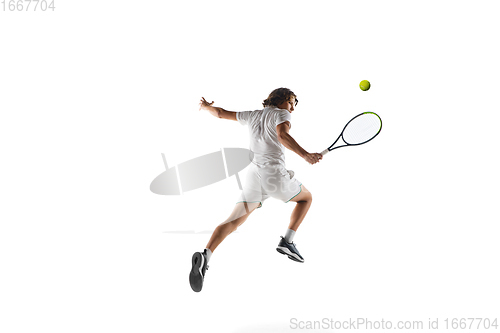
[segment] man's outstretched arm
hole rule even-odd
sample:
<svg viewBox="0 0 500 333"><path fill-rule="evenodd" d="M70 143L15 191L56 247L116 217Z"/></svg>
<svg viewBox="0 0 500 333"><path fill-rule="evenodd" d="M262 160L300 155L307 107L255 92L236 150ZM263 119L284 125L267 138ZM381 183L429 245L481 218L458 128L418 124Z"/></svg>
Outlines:
<svg viewBox="0 0 500 333"><path fill-rule="evenodd" d="M200 102L200 110L205 110L209 111L212 115L218 118L237 121L236 114L236 112L228 111L222 108L212 106L214 102L208 103L202 96L202 100Z"/></svg>

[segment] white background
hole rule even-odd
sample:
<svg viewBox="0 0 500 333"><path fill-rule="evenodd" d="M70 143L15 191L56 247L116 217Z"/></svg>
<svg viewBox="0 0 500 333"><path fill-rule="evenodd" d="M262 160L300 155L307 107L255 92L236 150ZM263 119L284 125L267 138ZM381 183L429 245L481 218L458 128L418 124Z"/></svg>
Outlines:
<svg viewBox="0 0 500 333"><path fill-rule="evenodd" d="M494 1L247 1L57 1L55 12L0 12L0 137L1 143L0 332L289 332L291 317L301 321L359 318L388 321L441 319L474 317L493 318L499 315L498 223L499 182L499 97L498 4ZM212 230L229 215L240 191L234 178L173 198L150 193L149 184L165 168L160 153L165 153L169 167L224 147L248 147L247 128L197 110L201 95L230 111L256 110L271 91L279 86L293 89L300 101L292 117L292 136L310 153L325 149L352 116L365 111L376 111L384 121L381 135L367 145L334 151L313 167L288 150L287 165L313 194L314 203L294 239L306 262L299 265L276 252L275 247L286 230L293 205L270 199L214 252L201 294L192 292L188 282L192 253L204 249L210 234L174 234L167 231ZM357 85L366 78L373 86L365 93Z"/></svg>

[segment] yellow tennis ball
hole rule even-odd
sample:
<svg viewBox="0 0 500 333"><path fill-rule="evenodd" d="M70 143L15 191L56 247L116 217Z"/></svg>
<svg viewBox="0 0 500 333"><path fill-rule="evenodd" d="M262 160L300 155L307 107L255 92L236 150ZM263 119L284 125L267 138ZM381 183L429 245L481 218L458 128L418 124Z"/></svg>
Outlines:
<svg viewBox="0 0 500 333"><path fill-rule="evenodd" d="M359 86L361 90L366 91L370 89L370 82L368 80L364 80L360 82Z"/></svg>

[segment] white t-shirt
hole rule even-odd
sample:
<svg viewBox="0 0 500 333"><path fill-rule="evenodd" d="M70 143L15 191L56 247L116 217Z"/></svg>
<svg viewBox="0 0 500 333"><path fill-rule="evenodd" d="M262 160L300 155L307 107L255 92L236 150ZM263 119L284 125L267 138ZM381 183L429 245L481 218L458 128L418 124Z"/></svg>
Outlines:
<svg viewBox="0 0 500 333"><path fill-rule="evenodd" d="M250 145L250 149L254 154L254 158L253 163L260 167L268 165L280 165L285 166L285 147L279 142L277 133L276 126L287 121L291 122L291 115L289 111L272 106L267 106L262 110L238 112L236 114L237 121L243 125L248 125L249 129Z"/></svg>

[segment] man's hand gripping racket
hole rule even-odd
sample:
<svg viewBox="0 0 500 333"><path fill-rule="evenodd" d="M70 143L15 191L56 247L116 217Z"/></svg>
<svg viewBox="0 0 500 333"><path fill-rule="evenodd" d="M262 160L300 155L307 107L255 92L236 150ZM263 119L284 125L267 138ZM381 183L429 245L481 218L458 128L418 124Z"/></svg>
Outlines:
<svg viewBox="0 0 500 333"><path fill-rule="evenodd" d="M380 133L382 126L382 120L375 112L364 112L354 117L347 123L339 136L331 146L321 152L321 155L325 155L332 150L342 147L360 145L370 141Z"/></svg>

